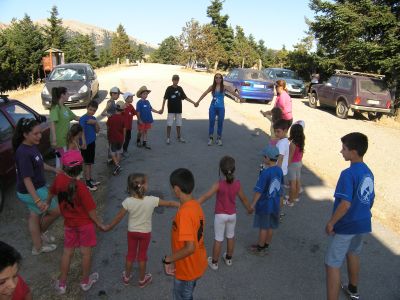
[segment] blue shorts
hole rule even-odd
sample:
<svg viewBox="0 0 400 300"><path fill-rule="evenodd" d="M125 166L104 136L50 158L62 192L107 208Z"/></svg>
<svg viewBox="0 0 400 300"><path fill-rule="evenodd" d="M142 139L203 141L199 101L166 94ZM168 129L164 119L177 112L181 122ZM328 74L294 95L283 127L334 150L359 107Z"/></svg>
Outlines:
<svg viewBox="0 0 400 300"><path fill-rule="evenodd" d="M336 234L329 237L329 241L327 251L325 257L325 265L335 268L340 268L347 254L350 253L354 255L358 255L361 253L362 245L362 240L363 234Z"/></svg>
<svg viewBox="0 0 400 300"><path fill-rule="evenodd" d="M188 281L180 280L175 278L174 280L173 295L173 300L191 300L193 299L193 295L194 289L196 285L197 280Z"/></svg>
<svg viewBox="0 0 400 300"><path fill-rule="evenodd" d="M17 195L20 201L21 201L26 205L30 212L32 212L38 215L42 214L42 213L35 203L33 198L32 197L29 193L25 194L24 194L17 192ZM36 190L36 192L41 201L44 202L46 201L48 194L48 188L44 186ZM56 197L53 197L53 198L48 209L48 210L52 210L58 207L58 205Z"/></svg>
<svg viewBox="0 0 400 300"><path fill-rule="evenodd" d="M258 214L256 213L254 217L254 221L253 226L254 228L265 229L277 229L279 225L279 214Z"/></svg>

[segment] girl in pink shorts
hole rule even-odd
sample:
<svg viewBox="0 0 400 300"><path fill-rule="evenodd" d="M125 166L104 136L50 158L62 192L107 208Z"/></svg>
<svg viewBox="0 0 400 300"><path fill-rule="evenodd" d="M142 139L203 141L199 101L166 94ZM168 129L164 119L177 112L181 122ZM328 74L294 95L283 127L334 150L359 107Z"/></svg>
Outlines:
<svg viewBox="0 0 400 300"><path fill-rule="evenodd" d="M58 198L61 215L64 217L64 250L61 261L61 273L58 280L56 281L55 288L58 294L64 294L66 291L66 282L71 260L74 253L75 248L79 248L82 255L82 279L80 285L83 291L88 291L99 278L99 274L97 272L90 274L92 249L96 244L96 226L102 230L106 229L100 221L96 213L96 205L85 183L79 180L82 169L83 160L79 150L69 150L61 157L64 172L57 175L50 189L48 200L49 202L55 194Z"/></svg>
<svg viewBox="0 0 400 300"><path fill-rule="evenodd" d="M239 180L235 179L234 175L235 169L235 160L229 156L225 156L220 160L219 167L220 171L225 177L225 179L221 179L212 186L210 190L200 197L197 201L201 204L217 193L215 208L215 218L214 223L215 239L213 247L213 253L212 257L208 257L208 263L210 268L214 270L218 270L218 262L225 235L227 239L227 250L223 255L223 259L228 266L232 266L232 259L234 248L234 233L236 222L236 205L235 201L237 196L239 197L249 214L253 211L248 200L243 191Z"/></svg>
<svg viewBox="0 0 400 300"><path fill-rule="evenodd" d="M132 266L134 261L137 260L139 264L139 287L143 288L152 282L152 275L146 272L147 252L151 238L152 222L152 215L155 207L162 206L170 206L179 207L179 203L174 201L166 201L157 197L144 195L148 189L148 184L147 175L140 173L135 174L130 174L128 178L128 190L130 197L126 198L122 203L122 208L110 224L106 226L106 231L110 230L122 220L127 213L129 214L127 240L128 238L128 251L126 258L125 270L122 274L123 284L128 285L132 275Z"/></svg>

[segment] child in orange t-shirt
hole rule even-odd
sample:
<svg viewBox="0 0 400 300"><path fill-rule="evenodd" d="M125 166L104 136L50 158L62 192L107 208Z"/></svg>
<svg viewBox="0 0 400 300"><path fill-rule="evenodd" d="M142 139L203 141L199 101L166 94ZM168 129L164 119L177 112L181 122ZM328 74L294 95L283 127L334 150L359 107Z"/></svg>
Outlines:
<svg viewBox="0 0 400 300"><path fill-rule="evenodd" d="M194 188L194 179L193 175L188 169L180 168L172 172L170 176L170 183L174 191L175 195L179 198L181 205L175 216L172 225L171 239L172 249L172 254L163 258L163 262L166 274L175 277L174 283L173 294L173 299L180 299L193 298L193 292L197 281L204 273L207 267L207 260L203 233L205 226L205 219L203 211L199 203L193 199L191 194Z"/></svg>

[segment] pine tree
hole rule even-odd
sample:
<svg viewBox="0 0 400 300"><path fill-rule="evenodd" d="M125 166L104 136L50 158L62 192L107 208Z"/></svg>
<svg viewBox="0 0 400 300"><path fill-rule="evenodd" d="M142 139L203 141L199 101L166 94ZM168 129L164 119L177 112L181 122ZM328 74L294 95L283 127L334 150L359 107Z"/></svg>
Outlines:
<svg viewBox="0 0 400 300"><path fill-rule="evenodd" d="M123 26L120 24L117 28L117 32L113 34L111 44L111 53L112 55L115 60L119 59L121 63L122 59L128 58L132 51L132 48L130 43L129 38Z"/></svg>
<svg viewBox="0 0 400 300"><path fill-rule="evenodd" d="M63 49L66 43L67 39L66 29L62 26L62 19L58 17L59 14L56 6L53 6L51 12L50 11L50 16L47 20L49 23L49 25L43 27L43 30L45 34L46 38L46 47L51 47L59 49Z"/></svg>
<svg viewBox="0 0 400 300"><path fill-rule="evenodd" d="M95 67L96 67L98 63L98 59L96 53L95 45L94 42L89 35L78 34L73 37L69 39L65 47L65 61L68 63L88 63Z"/></svg>

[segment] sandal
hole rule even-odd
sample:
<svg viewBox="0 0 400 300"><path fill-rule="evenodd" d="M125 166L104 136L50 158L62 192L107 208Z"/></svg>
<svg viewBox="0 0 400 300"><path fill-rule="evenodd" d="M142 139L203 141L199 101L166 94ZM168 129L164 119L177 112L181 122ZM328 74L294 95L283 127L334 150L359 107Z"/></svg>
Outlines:
<svg viewBox="0 0 400 300"><path fill-rule="evenodd" d="M152 275L150 273L146 273L144 278L141 282L141 280L139 280L139 287L142 288L146 287L148 285L152 282Z"/></svg>
<svg viewBox="0 0 400 300"><path fill-rule="evenodd" d="M133 276L131 273L130 276L126 276L126 274L124 270L122 273L122 280L125 285L128 285Z"/></svg>

